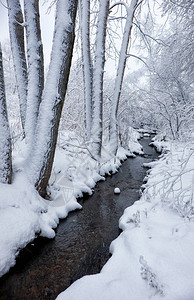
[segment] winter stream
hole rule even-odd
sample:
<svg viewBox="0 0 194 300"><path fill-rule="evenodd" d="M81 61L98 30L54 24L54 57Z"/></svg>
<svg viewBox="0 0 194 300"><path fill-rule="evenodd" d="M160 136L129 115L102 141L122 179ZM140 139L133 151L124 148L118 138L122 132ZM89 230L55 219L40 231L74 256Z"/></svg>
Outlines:
<svg viewBox="0 0 194 300"><path fill-rule="evenodd" d="M152 161L157 158L157 154L153 148L149 146L150 138L144 138L139 142L142 144L145 155L127 159L122 165L117 174L107 177L105 182L99 182L95 187L93 196L82 199L79 201L83 206L83 210L70 213L67 219L61 221L56 231L56 237L52 240L39 238L22 250L17 260L16 266L7 274L0 279L0 300L20 300L25 299L50 300L54 300L59 293L64 290L77 279L87 274L93 274L99 272L109 258L109 248L111 241L115 239L119 234L118 222L125 208L133 204L139 197L139 191L146 173L146 169L142 167L143 163ZM120 187L121 194L114 194L114 187Z"/></svg>

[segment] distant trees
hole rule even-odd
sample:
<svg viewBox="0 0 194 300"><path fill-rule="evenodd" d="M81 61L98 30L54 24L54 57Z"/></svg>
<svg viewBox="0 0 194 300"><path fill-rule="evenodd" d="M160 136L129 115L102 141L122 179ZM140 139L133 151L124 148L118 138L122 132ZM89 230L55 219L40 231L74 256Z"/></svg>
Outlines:
<svg viewBox="0 0 194 300"><path fill-rule="evenodd" d="M193 96L193 33L193 15L194 1L174 1L165 1L163 7L164 11L170 15L170 29L164 32L163 38L164 44L162 45L158 45L152 48L152 57L150 67L152 70L150 80L150 98L155 105L152 107L155 107L154 111L157 116L160 128L165 128L166 133L172 135L170 136L174 139L180 138L185 130L189 131L189 125L191 124L194 107L192 102Z"/></svg>
<svg viewBox="0 0 194 300"><path fill-rule="evenodd" d="M133 24L133 19L136 9L141 3L143 1L136 0L132 0L129 6L127 1L118 2L112 1L111 6L109 1L99 1L99 8L95 18L97 18L96 26L96 30L94 51L94 55L92 55L91 46L94 39L91 35L90 31L91 11L90 7L91 5L90 1L86 0L80 0L80 16L82 48L82 54L84 81L84 86L85 110L87 139L90 144L94 155L99 159L101 154L103 131L103 81L106 49L106 41L107 29L110 25L108 19L113 10L118 11L120 6L124 6L126 11L126 16L118 15L111 19L116 19L122 18L125 20L125 26L123 35L121 38L121 47L120 51L114 90L113 94L111 96L111 108L109 118L110 121L109 126L109 141L111 145L112 154L115 155L118 147L118 108L124 75L127 57L128 57L128 50L132 26Z"/></svg>
<svg viewBox="0 0 194 300"><path fill-rule="evenodd" d="M3 60L3 64L4 68L3 67L4 72L5 84L5 89L7 89L7 92L12 94L16 94L17 92L15 75L14 70L12 55L11 48L9 41L7 39L2 45ZM20 123L20 120L19 121Z"/></svg>
<svg viewBox="0 0 194 300"><path fill-rule="evenodd" d="M194 105L193 104L193 87L194 83L193 80L194 76L193 71L193 47L194 49L193 37L194 33L193 28L193 15L194 1L162 1L160 8L157 12L163 14L164 19L161 19L161 24L156 27L152 34L149 30L149 36L145 34L144 37L148 42L150 38L148 55L144 60L145 63L139 71L138 86L129 81L130 87L133 92L129 96L133 98L131 101L136 107L135 122L132 123L138 126L150 127L158 129L162 134L174 139L180 139L189 137L189 133L192 129ZM158 17L152 14L153 20ZM132 117L133 108L130 112ZM143 81L141 75L144 74Z"/></svg>
<svg viewBox="0 0 194 300"><path fill-rule="evenodd" d="M99 6L98 17L96 34L95 39L95 52L94 57L92 62L91 48L90 27L90 1L86 0L81 0L80 3L81 30L82 52L83 66L84 88L85 107L86 127L87 137L90 141L93 153L96 158L100 158L101 154L102 140L102 125L103 119L102 115L103 107L103 78L104 74L105 54L105 47L106 37L107 23L109 8L109 0L99 0Z"/></svg>

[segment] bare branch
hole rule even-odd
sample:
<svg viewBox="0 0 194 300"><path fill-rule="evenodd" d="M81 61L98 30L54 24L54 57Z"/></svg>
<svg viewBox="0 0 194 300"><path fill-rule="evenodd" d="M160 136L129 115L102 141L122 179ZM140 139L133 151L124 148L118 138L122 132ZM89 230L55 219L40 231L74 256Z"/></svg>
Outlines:
<svg viewBox="0 0 194 300"><path fill-rule="evenodd" d="M141 58L135 55L131 54L127 54L126 57L126 58L133 57L138 59L145 64L148 69L150 70L150 69L147 63Z"/></svg>

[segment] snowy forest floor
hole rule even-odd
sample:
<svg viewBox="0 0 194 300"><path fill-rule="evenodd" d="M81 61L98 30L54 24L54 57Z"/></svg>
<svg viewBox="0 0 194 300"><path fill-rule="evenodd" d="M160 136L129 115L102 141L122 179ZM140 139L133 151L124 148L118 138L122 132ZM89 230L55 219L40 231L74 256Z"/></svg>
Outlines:
<svg viewBox="0 0 194 300"><path fill-rule="evenodd" d="M77 198L82 196L85 193L92 194L92 189L98 180L104 180L104 175L110 172L116 172L122 161L129 156L134 156L133 152L142 153L141 146L138 142L139 134L131 128L129 128L131 138L128 144L128 151L120 146L117 157L112 157L107 144L103 149L103 153L100 165L92 158L80 139L72 132L60 133L58 141L53 169L49 184L48 192L50 197L50 201L40 197L33 186L28 180L24 172L25 156L25 152L26 146L24 140L16 142L13 149L13 170L14 176L12 185L0 184L0 277L6 273L15 263L16 256L19 254L20 249L22 249L38 235L50 238L55 236L54 228L57 227L60 218L65 218L71 210L81 209L81 205L77 202Z"/></svg>
<svg viewBox="0 0 194 300"><path fill-rule="evenodd" d="M74 283L64 292L57 297L57 300L100 300L116 300L120 299L125 300L160 299L177 300L194 300L194 259L193 255L194 245L194 209L193 205L194 185L194 144L173 143L159 142L155 140L154 144L159 150L163 149L163 154L157 162L146 164L145 167L150 168L147 179L141 199L125 210L125 211L119 222L119 226L123 231L118 238L111 243L110 250L112 256L103 268L100 273L95 275L85 276Z"/></svg>

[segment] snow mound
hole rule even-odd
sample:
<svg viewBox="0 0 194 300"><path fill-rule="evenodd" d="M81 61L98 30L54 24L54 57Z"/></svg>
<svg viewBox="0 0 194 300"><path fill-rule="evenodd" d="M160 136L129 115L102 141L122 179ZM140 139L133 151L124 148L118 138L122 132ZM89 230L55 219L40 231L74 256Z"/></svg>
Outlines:
<svg viewBox="0 0 194 300"><path fill-rule="evenodd" d="M116 194L120 194L120 190L117 186L114 190L115 195Z"/></svg>

